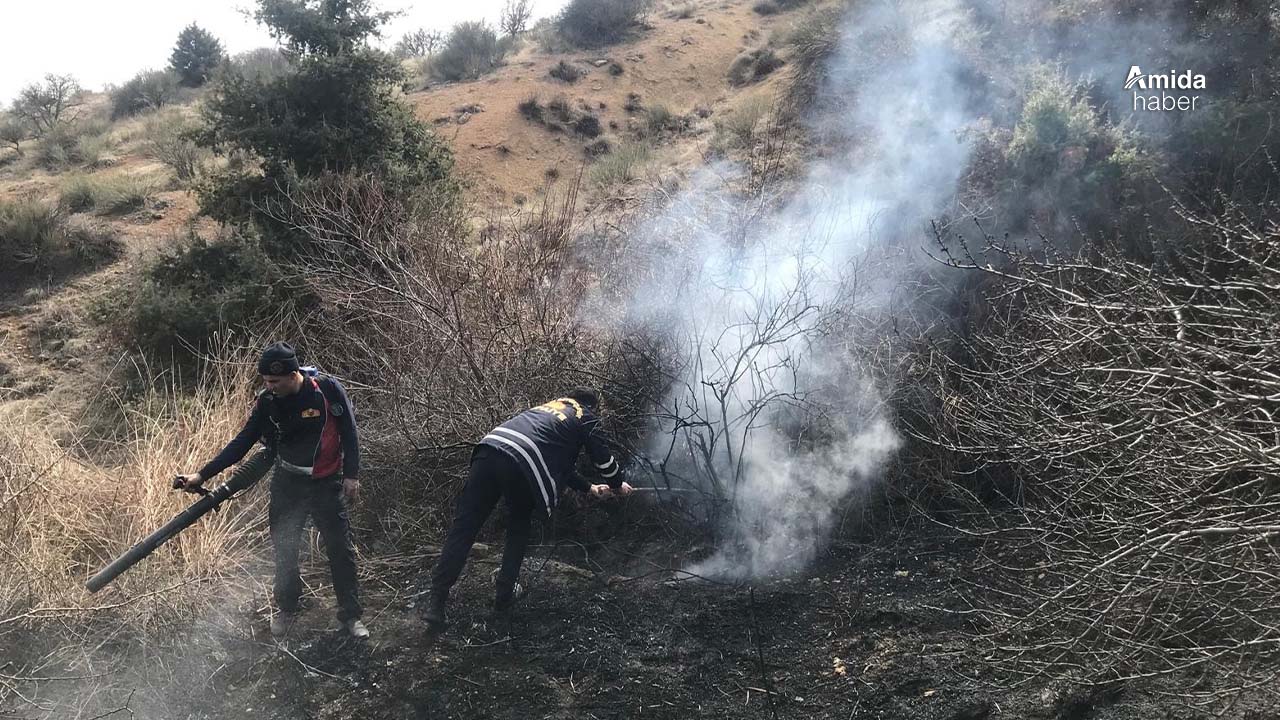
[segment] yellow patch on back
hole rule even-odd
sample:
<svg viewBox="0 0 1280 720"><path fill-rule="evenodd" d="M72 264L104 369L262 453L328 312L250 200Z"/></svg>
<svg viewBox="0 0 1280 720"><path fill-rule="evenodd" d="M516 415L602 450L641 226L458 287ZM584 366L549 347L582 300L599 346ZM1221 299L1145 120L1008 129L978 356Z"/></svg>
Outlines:
<svg viewBox="0 0 1280 720"><path fill-rule="evenodd" d="M301 416L304 418L314 418L320 416L320 411L315 408L307 408L302 411Z"/></svg>
<svg viewBox="0 0 1280 720"><path fill-rule="evenodd" d="M568 398L563 398L552 401L532 409L551 414L555 416L561 421L567 420L567 411L572 410L577 418L581 418L583 414L582 408L575 400Z"/></svg>

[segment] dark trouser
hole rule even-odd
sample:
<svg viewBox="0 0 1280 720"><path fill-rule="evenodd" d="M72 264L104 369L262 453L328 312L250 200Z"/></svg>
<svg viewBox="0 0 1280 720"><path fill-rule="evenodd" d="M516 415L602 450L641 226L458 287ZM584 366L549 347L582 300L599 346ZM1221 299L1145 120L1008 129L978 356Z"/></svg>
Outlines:
<svg viewBox="0 0 1280 720"><path fill-rule="evenodd" d="M348 510L341 493L342 479L336 475L325 478L314 478L275 468L270 489L269 528L275 555L274 598L278 609L287 612L297 612L302 588L298 562L302 531L308 515L312 517L325 545L338 605L338 621L343 622L361 617L362 609L359 602L354 547L351 539Z"/></svg>
<svg viewBox="0 0 1280 720"><path fill-rule="evenodd" d="M456 515L433 573L431 590L436 597L444 598L460 575L469 552L481 528L501 497L505 496L509 517L502 563L497 579L498 593L510 592L517 579L529 542L531 516L534 509L532 492L515 460L498 450L481 445L473 457L468 478L457 503Z"/></svg>

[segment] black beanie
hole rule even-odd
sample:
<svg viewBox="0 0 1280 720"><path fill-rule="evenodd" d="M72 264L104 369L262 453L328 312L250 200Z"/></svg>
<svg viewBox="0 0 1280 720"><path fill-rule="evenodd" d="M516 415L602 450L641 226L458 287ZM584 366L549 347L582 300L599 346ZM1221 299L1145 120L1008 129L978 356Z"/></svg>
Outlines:
<svg viewBox="0 0 1280 720"><path fill-rule="evenodd" d="M599 405L599 397L597 391L591 388L583 387L576 387L569 391L565 396L579 402L593 412L595 412Z"/></svg>
<svg viewBox="0 0 1280 720"><path fill-rule="evenodd" d="M297 359L295 349L290 344L283 342L278 342L271 345L264 350L258 364L258 372L262 375L284 375L298 370L300 366Z"/></svg>

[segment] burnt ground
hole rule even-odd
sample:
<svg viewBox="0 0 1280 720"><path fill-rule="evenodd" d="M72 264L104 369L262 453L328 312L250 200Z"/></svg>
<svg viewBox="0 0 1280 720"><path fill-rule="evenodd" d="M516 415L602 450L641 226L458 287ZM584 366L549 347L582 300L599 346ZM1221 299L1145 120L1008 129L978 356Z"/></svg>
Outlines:
<svg viewBox="0 0 1280 720"><path fill-rule="evenodd" d="M497 548L479 545L452 600L449 631L433 638L419 619L414 589L435 556L429 551L365 561L364 597L371 641L354 641L335 631L325 568L313 562L308 572L314 604L283 644L273 643L266 628L262 590L181 638L133 652L136 679L97 689L92 711L82 709L75 717L293 720L439 718L796 718L972 720L987 718L1207 718L1139 686L1088 692L1035 684L1015 690L997 690L967 637L963 577L972 571L976 548L966 540L933 536L830 544L804 576L752 585L719 584L696 579L672 580L667 539L617 537L593 546L547 543L532 550L524 571L529 595L509 614L495 617L489 610ZM1227 716L1263 719L1277 715L1237 709ZM0 707L0 717L49 717L34 713L6 715Z"/></svg>

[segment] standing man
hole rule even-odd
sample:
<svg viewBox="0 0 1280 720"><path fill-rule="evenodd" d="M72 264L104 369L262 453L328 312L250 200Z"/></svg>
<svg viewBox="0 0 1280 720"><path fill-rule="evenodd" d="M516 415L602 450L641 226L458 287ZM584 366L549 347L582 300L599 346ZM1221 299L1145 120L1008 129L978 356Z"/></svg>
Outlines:
<svg viewBox="0 0 1280 720"><path fill-rule="evenodd" d="M348 508L358 497L359 445L354 409L342 384L336 379L300 368L294 347L281 341L264 349L257 367L266 387L258 395L244 427L231 442L198 472L180 476L183 488L193 493L205 482L242 458L259 439L275 453L275 467L270 486L269 526L275 557L273 595L277 610L270 623L273 637L286 634L297 617L302 586L298 564L299 543L307 515L312 517L325 545L338 604L338 624L355 638L367 638L369 634L361 619L354 547L351 539Z"/></svg>
<svg viewBox="0 0 1280 720"><path fill-rule="evenodd" d="M536 507L550 516L558 501L559 488L566 485L599 497L618 492L624 496L633 490L623 479L620 469L598 432L599 397L594 390L577 387L564 397L525 411L505 422L486 435L473 451L469 475L458 501L456 515L433 573L425 619L435 630L444 627L448 593L460 575L475 538L500 497L505 497L509 515L502 564L497 576L494 609L500 612L509 608L521 592L517 576L528 546L531 515ZM574 467L583 446L606 484L589 484L575 473Z"/></svg>

